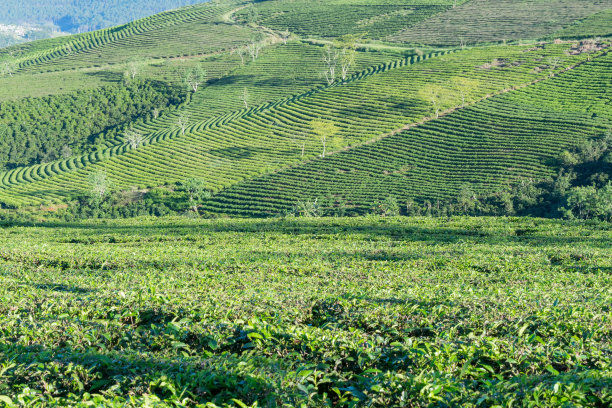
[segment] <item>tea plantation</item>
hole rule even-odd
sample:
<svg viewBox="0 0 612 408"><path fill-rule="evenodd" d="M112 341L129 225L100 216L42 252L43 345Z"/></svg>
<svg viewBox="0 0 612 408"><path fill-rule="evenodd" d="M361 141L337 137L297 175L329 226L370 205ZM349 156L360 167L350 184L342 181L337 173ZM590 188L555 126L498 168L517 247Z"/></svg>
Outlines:
<svg viewBox="0 0 612 408"><path fill-rule="evenodd" d="M500 218L371 218L268 220L189 220L178 218L6 227L0 231L0 404L7 406L256 406L609 406L612 402L611 376L612 231L609 226L536 219Z"/></svg>
<svg viewBox="0 0 612 408"><path fill-rule="evenodd" d="M213 0L138 19L120 26L0 48L0 407L352 407L612 407L612 2L606 0Z"/></svg>

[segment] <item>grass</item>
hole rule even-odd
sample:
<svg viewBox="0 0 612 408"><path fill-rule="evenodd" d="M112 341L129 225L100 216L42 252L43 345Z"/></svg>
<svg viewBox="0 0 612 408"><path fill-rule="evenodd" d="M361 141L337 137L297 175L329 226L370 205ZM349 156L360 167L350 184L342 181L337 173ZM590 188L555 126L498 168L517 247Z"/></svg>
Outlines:
<svg viewBox="0 0 612 408"><path fill-rule="evenodd" d="M259 220L195 220L168 218L3 227L0 235L0 405L70 405L94 403L106 406L193 406L197 404L279 406L434 406L459 405L544 406L608 406L612 401L610 386L611 364L611 232L609 224L585 224L536 219L498 218L370 218Z"/></svg>

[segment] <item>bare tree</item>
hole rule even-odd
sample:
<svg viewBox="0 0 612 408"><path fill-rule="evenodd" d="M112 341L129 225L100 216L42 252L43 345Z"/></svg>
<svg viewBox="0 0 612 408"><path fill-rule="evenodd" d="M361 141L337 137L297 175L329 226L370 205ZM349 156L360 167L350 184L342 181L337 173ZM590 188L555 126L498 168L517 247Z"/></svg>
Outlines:
<svg viewBox="0 0 612 408"><path fill-rule="evenodd" d="M181 112L178 117L176 122L177 128L181 130L181 134L184 135L189 124L189 116L183 112Z"/></svg>
<svg viewBox="0 0 612 408"><path fill-rule="evenodd" d="M552 77L554 76L554 72L559 65L561 64L562 60L558 57L552 57L548 58L548 64L550 71L550 77Z"/></svg>
<svg viewBox="0 0 612 408"><path fill-rule="evenodd" d="M240 99L243 103L245 105L245 109L248 109L249 97L248 89L245 86L243 89L242 95L241 93Z"/></svg>
<svg viewBox="0 0 612 408"><path fill-rule="evenodd" d="M346 81L349 71L354 67L356 58L356 50L348 48L343 48L340 53L341 77L343 81Z"/></svg>
<svg viewBox="0 0 612 408"><path fill-rule="evenodd" d="M135 59L131 59L127 64L127 75L130 79L134 80L136 76L140 73L143 62Z"/></svg>
<svg viewBox="0 0 612 408"><path fill-rule="evenodd" d="M243 48L239 48L232 50L231 54L236 54L240 57L241 61L241 65L244 65L245 63L245 55L247 51Z"/></svg>
<svg viewBox="0 0 612 408"><path fill-rule="evenodd" d="M8 61L4 61L0 67L1 67L1 71L2 75L8 75L12 77L17 69L18 66L14 61L10 60L6 60Z"/></svg>
<svg viewBox="0 0 612 408"><path fill-rule="evenodd" d="M336 71L339 55L338 51L330 45L326 45L323 52L323 57L324 69L323 73L327 81L328 85L332 85L335 81L336 77Z"/></svg>
<svg viewBox="0 0 612 408"><path fill-rule="evenodd" d="M338 54L338 59L340 64L341 72L341 77L344 82L347 79L349 71L355 64L356 57L357 53L357 41L362 37L358 35L352 35L348 34L350 35L345 35L338 38L334 41L334 46L339 49Z"/></svg>
<svg viewBox="0 0 612 408"><path fill-rule="evenodd" d="M207 72L200 66L194 68L185 72L184 79L185 84L191 89L194 93L197 92L199 87L206 81L207 76Z"/></svg>
<svg viewBox="0 0 612 408"><path fill-rule="evenodd" d="M287 29L285 29L285 30L279 33L281 39L283 43L284 44L286 45L288 41L291 36L291 32Z"/></svg>
<svg viewBox="0 0 612 408"><path fill-rule="evenodd" d="M90 191L93 196L98 199L102 199L110 190L110 181L106 173L102 171L98 171L89 175L88 179L90 186Z"/></svg>
<svg viewBox="0 0 612 408"><path fill-rule="evenodd" d="M258 57L261 50L264 46L265 45L264 40L261 35L259 35L252 38L250 43L247 46L247 50L253 61L255 61Z"/></svg>
<svg viewBox="0 0 612 408"><path fill-rule="evenodd" d="M124 138L125 142L129 144L132 149L135 149L141 146L144 141L144 137L139 133L131 129L127 129L124 134Z"/></svg>

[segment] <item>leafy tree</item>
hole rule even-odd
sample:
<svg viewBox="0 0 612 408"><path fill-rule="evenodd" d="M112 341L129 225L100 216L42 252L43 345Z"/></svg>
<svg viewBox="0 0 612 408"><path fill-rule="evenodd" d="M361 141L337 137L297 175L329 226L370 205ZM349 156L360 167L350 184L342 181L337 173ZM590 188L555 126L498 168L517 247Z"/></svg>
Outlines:
<svg viewBox="0 0 612 408"><path fill-rule="evenodd" d="M199 64L198 66L186 71L183 78L185 83L189 89L196 93L201 85L206 82L207 75L207 71L202 68Z"/></svg>
<svg viewBox="0 0 612 408"><path fill-rule="evenodd" d="M314 120L309 123L316 137L321 140L323 147L321 157L325 157L327 145L329 140L333 140L334 136L338 133L340 129L333 123L328 121L322 120Z"/></svg>
<svg viewBox="0 0 612 408"><path fill-rule="evenodd" d="M210 198L211 194L206 188L206 183L204 179L200 178L187 178L183 183L183 187L187 194L190 208L192 209L194 213L199 215L198 207L206 199Z"/></svg>

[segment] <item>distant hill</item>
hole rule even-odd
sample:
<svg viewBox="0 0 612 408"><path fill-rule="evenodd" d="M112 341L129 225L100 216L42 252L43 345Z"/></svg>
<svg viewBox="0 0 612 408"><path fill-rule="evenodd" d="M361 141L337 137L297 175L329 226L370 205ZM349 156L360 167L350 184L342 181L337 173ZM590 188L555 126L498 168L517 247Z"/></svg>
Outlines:
<svg viewBox="0 0 612 408"><path fill-rule="evenodd" d="M0 47L20 42L49 37L58 32L71 33L78 33L101 29L116 25L123 24L136 19L183 6L206 2L207 0L49 0L42 2L35 0L4 0L3 5L0 9L0 26L16 25L15 30L11 33L0 31Z"/></svg>

